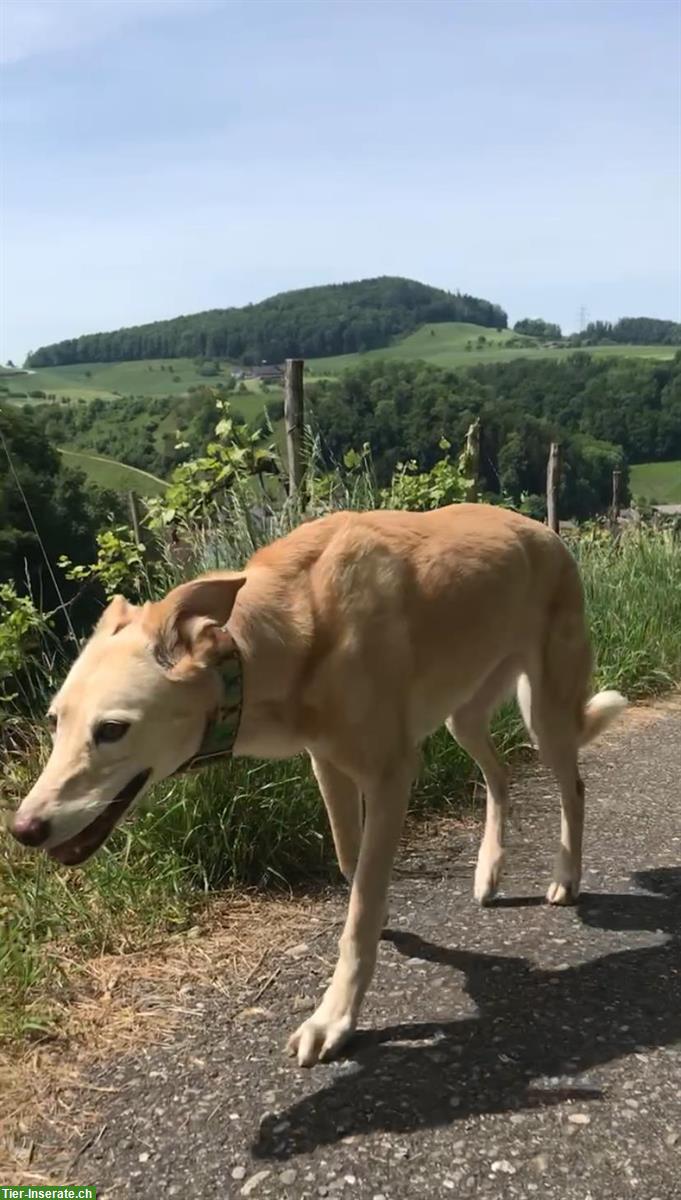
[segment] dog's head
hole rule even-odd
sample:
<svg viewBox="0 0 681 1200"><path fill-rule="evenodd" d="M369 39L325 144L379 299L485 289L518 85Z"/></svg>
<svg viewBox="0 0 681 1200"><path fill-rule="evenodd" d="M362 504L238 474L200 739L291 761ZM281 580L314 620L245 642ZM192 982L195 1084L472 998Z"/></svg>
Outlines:
<svg viewBox="0 0 681 1200"><path fill-rule="evenodd" d="M112 601L50 706L49 717L53 730L53 749L42 774L15 814L11 832L24 845L43 848L54 858L67 865L81 864L100 847L128 810L152 784L172 774L199 750L208 721L220 704L222 687L216 666L233 650L233 641L224 627L245 576L206 576L174 589L163 601L137 608L118 596Z"/></svg>

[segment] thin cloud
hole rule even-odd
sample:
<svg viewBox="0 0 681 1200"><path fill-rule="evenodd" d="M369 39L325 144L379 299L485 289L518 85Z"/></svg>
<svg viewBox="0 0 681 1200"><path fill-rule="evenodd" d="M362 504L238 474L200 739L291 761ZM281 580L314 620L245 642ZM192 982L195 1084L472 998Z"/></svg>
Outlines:
<svg viewBox="0 0 681 1200"><path fill-rule="evenodd" d="M215 0L99 0L95 3L90 0L4 0L2 22L0 29L0 62L7 64L20 62L33 57L59 54L99 41L133 25L184 14L189 8L204 7L215 7Z"/></svg>

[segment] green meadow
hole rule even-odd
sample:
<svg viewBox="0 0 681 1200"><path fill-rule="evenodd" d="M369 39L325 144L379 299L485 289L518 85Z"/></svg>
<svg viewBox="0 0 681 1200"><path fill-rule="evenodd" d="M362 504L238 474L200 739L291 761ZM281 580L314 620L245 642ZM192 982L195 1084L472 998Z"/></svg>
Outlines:
<svg viewBox="0 0 681 1200"><path fill-rule="evenodd" d="M519 337L509 330L496 330L465 323L441 323L423 326L418 330L386 347L359 354L352 354L309 360L306 366L312 374L332 376L366 361L377 360L422 360L432 365L446 368L472 366L482 363L509 362L528 357L539 357L559 360L575 352L575 348L544 344L533 338ZM609 357L620 356L666 360L673 358L677 348L672 346L632 346L618 345L589 347L587 352L595 357ZM513 341L523 343L513 346Z"/></svg>
<svg viewBox="0 0 681 1200"><path fill-rule="evenodd" d="M84 472L88 479L102 488L118 492L134 491L143 496L160 495L165 489L166 485L163 480L147 472L106 457L80 450L60 448L59 452L67 466Z"/></svg>
<svg viewBox="0 0 681 1200"><path fill-rule="evenodd" d="M642 497L651 502L661 504L681 504L681 460L665 462L651 462L635 465L630 468L630 483L632 495L636 497Z"/></svg>

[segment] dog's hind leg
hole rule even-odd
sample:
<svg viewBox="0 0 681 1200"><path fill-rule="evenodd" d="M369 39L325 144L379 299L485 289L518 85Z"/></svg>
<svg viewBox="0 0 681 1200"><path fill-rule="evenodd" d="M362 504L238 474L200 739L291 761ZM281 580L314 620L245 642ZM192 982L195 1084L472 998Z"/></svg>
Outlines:
<svg viewBox="0 0 681 1200"><path fill-rule="evenodd" d="M572 657L565 655L560 671L549 662L549 669L531 670L522 682L521 712L537 743L541 759L552 772L560 789L561 809L561 824L560 841L547 894L549 903L564 905L574 903L578 897L581 879L584 814L584 786L578 770L578 751L580 740L580 728L588 679L588 662L585 650L578 645Z"/></svg>
<svg viewBox="0 0 681 1200"><path fill-rule="evenodd" d="M362 835L362 805L360 793L355 783L328 760L310 754L311 764L327 811L338 862L341 871L349 883L352 883L359 855Z"/></svg>
<svg viewBox="0 0 681 1200"><path fill-rule="evenodd" d="M561 798L561 827L560 846L554 865L551 882L547 892L547 899L550 903L563 905L574 903L579 893L582 869L582 853L585 799L585 789L578 770L576 746L562 748L561 753L553 757L552 768L560 788Z"/></svg>
<svg viewBox="0 0 681 1200"><path fill-rule="evenodd" d="M578 770L578 748L589 736L585 728L589 711L588 699L592 666L591 650L585 621L582 588L572 560L564 573L550 613L540 650L525 663L526 675L520 682L519 697L522 714L536 740L541 758L554 775L560 790L561 806L561 825L560 842L547 895L549 903L564 905L576 902L579 893L582 867L582 850L584 815L584 787Z"/></svg>
<svg viewBox="0 0 681 1200"><path fill-rule="evenodd" d="M477 862L474 886L474 897L482 904L489 902L495 894L499 884L504 860L505 829L508 811L508 770L498 755L489 732L489 717L512 687L519 670L517 663L508 660L501 663L483 683L476 694L464 705L458 708L447 720L447 728L461 746L477 763L484 777L486 788L486 822Z"/></svg>
<svg viewBox="0 0 681 1200"><path fill-rule="evenodd" d="M482 904L488 903L495 895L500 881L504 858L505 827L508 809L508 776L507 769L498 756L489 733L487 715L466 707L457 711L447 722L447 727L464 750L474 758L483 774L486 786L486 822L478 856L474 885L474 896Z"/></svg>

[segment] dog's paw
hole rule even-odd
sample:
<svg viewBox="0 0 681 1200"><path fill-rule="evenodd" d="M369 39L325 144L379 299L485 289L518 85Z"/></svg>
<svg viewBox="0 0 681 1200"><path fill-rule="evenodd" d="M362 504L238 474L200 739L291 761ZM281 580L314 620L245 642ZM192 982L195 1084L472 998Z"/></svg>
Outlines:
<svg viewBox="0 0 681 1200"><path fill-rule="evenodd" d="M564 906L575 904L579 896L581 873L581 864L568 854L564 847L561 847L555 858L552 873L552 879L545 897L549 904Z"/></svg>
<svg viewBox="0 0 681 1200"><path fill-rule="evenodd" d="M297 1058L298 1065L302 1067L312 1067L317 1063L333 1057L351 1036L354 1031L355 1026L350 1016L346 1015L332 1019L327 1018L319 1011L304 1022L289 1039L287 1045L287 1054Z"/></svg>
<svg viewBox="0 0 681 1200"><path fill-rule="evenodd" d="M578 898L579 892L579 888L578 884L552 881L548 889L546 896L547 902L553 905L567 906L575 904Z"/></svg>
<svg viewBox="0 0 681 1200"><path fill-rule="evenodd" d="M481 850L476 869L474 883L474 898L482 905L488 904L495 898L501 878L504 861L504 853L498 854L493 859Z"/></svg>

